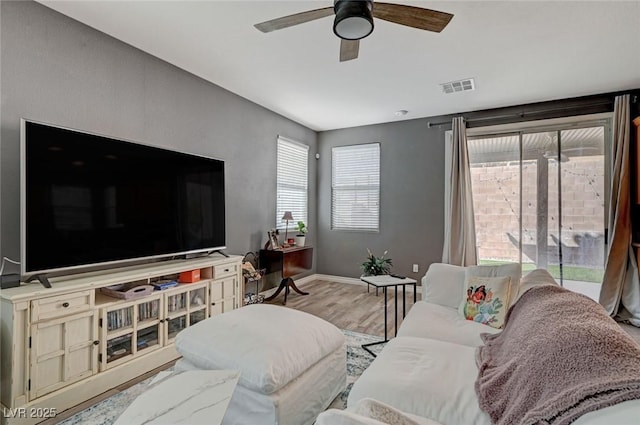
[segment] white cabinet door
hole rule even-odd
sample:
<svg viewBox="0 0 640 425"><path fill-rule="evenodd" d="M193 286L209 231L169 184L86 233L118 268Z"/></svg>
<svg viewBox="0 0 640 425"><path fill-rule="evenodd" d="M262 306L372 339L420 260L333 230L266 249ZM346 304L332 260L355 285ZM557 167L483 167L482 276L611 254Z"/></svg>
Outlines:
<svg viewBox="0 0 640 425"><path fill-rule="evenodd" d="M237 303L239 288L238 284L239 280L237 274L212 281L210 285L210 316L212 316L230 311L238 307Z"/></svg>
<svg viewBox="0 0 640 425"><path fill-rule="evenodd" d="M94 311L89 311L81 313L31 325L30 387L30 399L34 399L92 375L97 372L97 357L98 353L97 336L97 321Z"/></svg>

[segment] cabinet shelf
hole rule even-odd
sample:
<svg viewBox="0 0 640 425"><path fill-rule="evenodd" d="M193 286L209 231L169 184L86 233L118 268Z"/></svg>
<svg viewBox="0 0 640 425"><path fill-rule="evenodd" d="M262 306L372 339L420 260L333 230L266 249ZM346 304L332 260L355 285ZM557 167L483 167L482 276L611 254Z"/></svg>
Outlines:
<svg viewBox="0 0 640 425"><path fill-rule="evenodd" d="M191 313L203 310L206 310L207 306L208 305L198 305L200 306L192 307L189 309Z"/></svg>
<svg viewBox="0 0 640 425"><path fill-rule="evenodd" d="M188 312L189 311L185 308L183 308L183 309L171 311L168 314L167 320L171 320L171 319L186 315Z"/></svg>
<svg viewBox="0 0 640 425"><path fill-rule="evenodd" d="M107 362L110 363L115 362L115 361L124 359L132 355L130 352L125 352L121 354L115 354L107 358Z"/></svg>
<svg viewBox="0 0 640 425"><path fill-rule="evenodd" d="M106 338L107 336L107 340L109 340L120 337L120 336L128 334L132 332L133 330L133 326L129 326L124 328L119 328L115 330L111 331L107 331Z"/></svg>
<svg viewBox="0 0 640 425"><path fill-rule="evenodd" d="M139 322L137 327L138 329L139 330L146 329L146 328L154 326L160 323L160 320L158 319L154 319L152 320L148 320Z"/></svg>

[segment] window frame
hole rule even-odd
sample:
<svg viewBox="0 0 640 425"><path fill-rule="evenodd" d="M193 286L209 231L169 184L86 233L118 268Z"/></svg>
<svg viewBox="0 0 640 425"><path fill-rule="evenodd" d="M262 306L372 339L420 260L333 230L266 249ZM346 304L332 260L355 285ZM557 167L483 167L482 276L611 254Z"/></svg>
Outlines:
<svg viewBox="0 0 640 425"><path fill-rule="evenodd" d="M309 146L303 143L282 136L278 136L276 146L276 217L275 228L278 230L286 230L287 223L282 221L282 217L285 211L292 211L294 221L289 221L288 228L292 229L298 221L303 221L308 227L309 207ZM284 199L281 200L281 187L287 187L291 190L298 190L304 193L304 199L303 206L304 214L300 214L298 209L292 205L286 205L283 207L281 203ZM297 186L288 182L281 182L283 169L294 173L297 167L303 167L305 175L304 185ZM304 153L304 160L294 164L286 161L292 160L292 157L287 158L282 156L281 146L290 149L299 149L298 154Z"/></svg>
<svg viewBox="0 0 640 425"><path fill-rule="evenodd" d="M612 116L611 112L599 114L585 115L538 121L531 121L502 125L467 129L466 133L468 142L478 139L508 136L516 136L519 140L520 161L522 162L523 139L526 135L545 132L560 132L592 127L602 127L604 131L604 220L604 232L605 241L604 263L606 267L608 252L608 242L607 238L609 217L609 205L611 185L611 170ZM522 252L523 241L519 237L519 263L523 265ZM564 279L562 275L562 267L567 266L563 263L560 267L560 277L556 278L560 285L564 285ZM445 142L450 144L452 137L452 131L447 131L445 135ZM450 172L450 163L448 159L445 163L445 177ZM522 179L520 185L520 205L522 205ZM522 228L522 213L519 217L520 222L519 226ZM445 187L445 194L452 189ZM445 215L447 209L445 203Z"/></svg>
<svg viewBox="0 0 640 425"><path fill-rule="evenodd" d="M381 201L381 142L368 142L368 143L334 146L331 151L331 191L330 230L344 232L375 233L380 233ZM336 190L335 182L336 164L336 150L346 149L361 148L367 146L375 146L377 157L377 164L373 167L377 167L377 184L357 184L351 185L349 190L364 190L368 191L377 189L377 219L375 228L362 226L355 227L349 226L336 226L335 220L336 206L335 207L336 198L334 194Z"/></svg>

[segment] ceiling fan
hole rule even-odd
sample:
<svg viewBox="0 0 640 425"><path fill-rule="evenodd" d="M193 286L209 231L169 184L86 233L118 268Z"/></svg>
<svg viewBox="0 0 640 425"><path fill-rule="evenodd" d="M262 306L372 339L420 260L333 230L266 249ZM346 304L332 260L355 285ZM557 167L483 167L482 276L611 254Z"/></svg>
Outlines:
<svg viewBox="0 0 640 425"><path fill-rule="evenodd" d="M319 19L335 14L333 29L334 33L341 39L340 56L340 62L356 59L358 56L360 40L371 34L374 28L373 17L402 25L434 32L441 32L453 17L453 14L417 7L405 5L375 2L371 0L334 0L334 6L311 10L278 18L254 25L257 29L265 33L274 31Z"/></svg>

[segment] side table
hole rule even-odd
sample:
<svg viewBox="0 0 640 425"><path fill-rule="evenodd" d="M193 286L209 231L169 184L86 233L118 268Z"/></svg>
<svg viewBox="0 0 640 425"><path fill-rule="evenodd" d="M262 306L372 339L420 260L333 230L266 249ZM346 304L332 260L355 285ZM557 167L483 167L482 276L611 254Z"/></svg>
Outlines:
<svg viewBox="0 0 640 425"><path fill-rule="evenodd" d="M395 305L394 313L395 319L395 333L397 336L398 324L398 287L402 285L402 316L404 320L406 313L406 285L413 285L413 297L414 305L417 300L416 290L417 282L416 280L409 278L398 278L387 275L381 275L377 276L362 276L361 280L367 284L367 291L370 285L376 286L376 294L379 288L382 288L384 296L384 340L378 342L363 344L361 347L375 357L377 356L367 347L385 343L389 341L387 331L388 316L387 309L387 287L395 287L395 298L394 296Z"/></svg>
<svg viewBox="0 0 640 425"><path fill-rule="evenodd" d="M308 293L300 290L295 284L292 277L312 268L313 248L309 246L297 247L283 248L272 250L260 250L260 265L266 269L266 273L280 272L282 279L278 288L275 293L264 300L269 301L275 298L284 290L285 292L283 305L286 305L287 297L291 289L301 295L308 295Z"/></svg>

